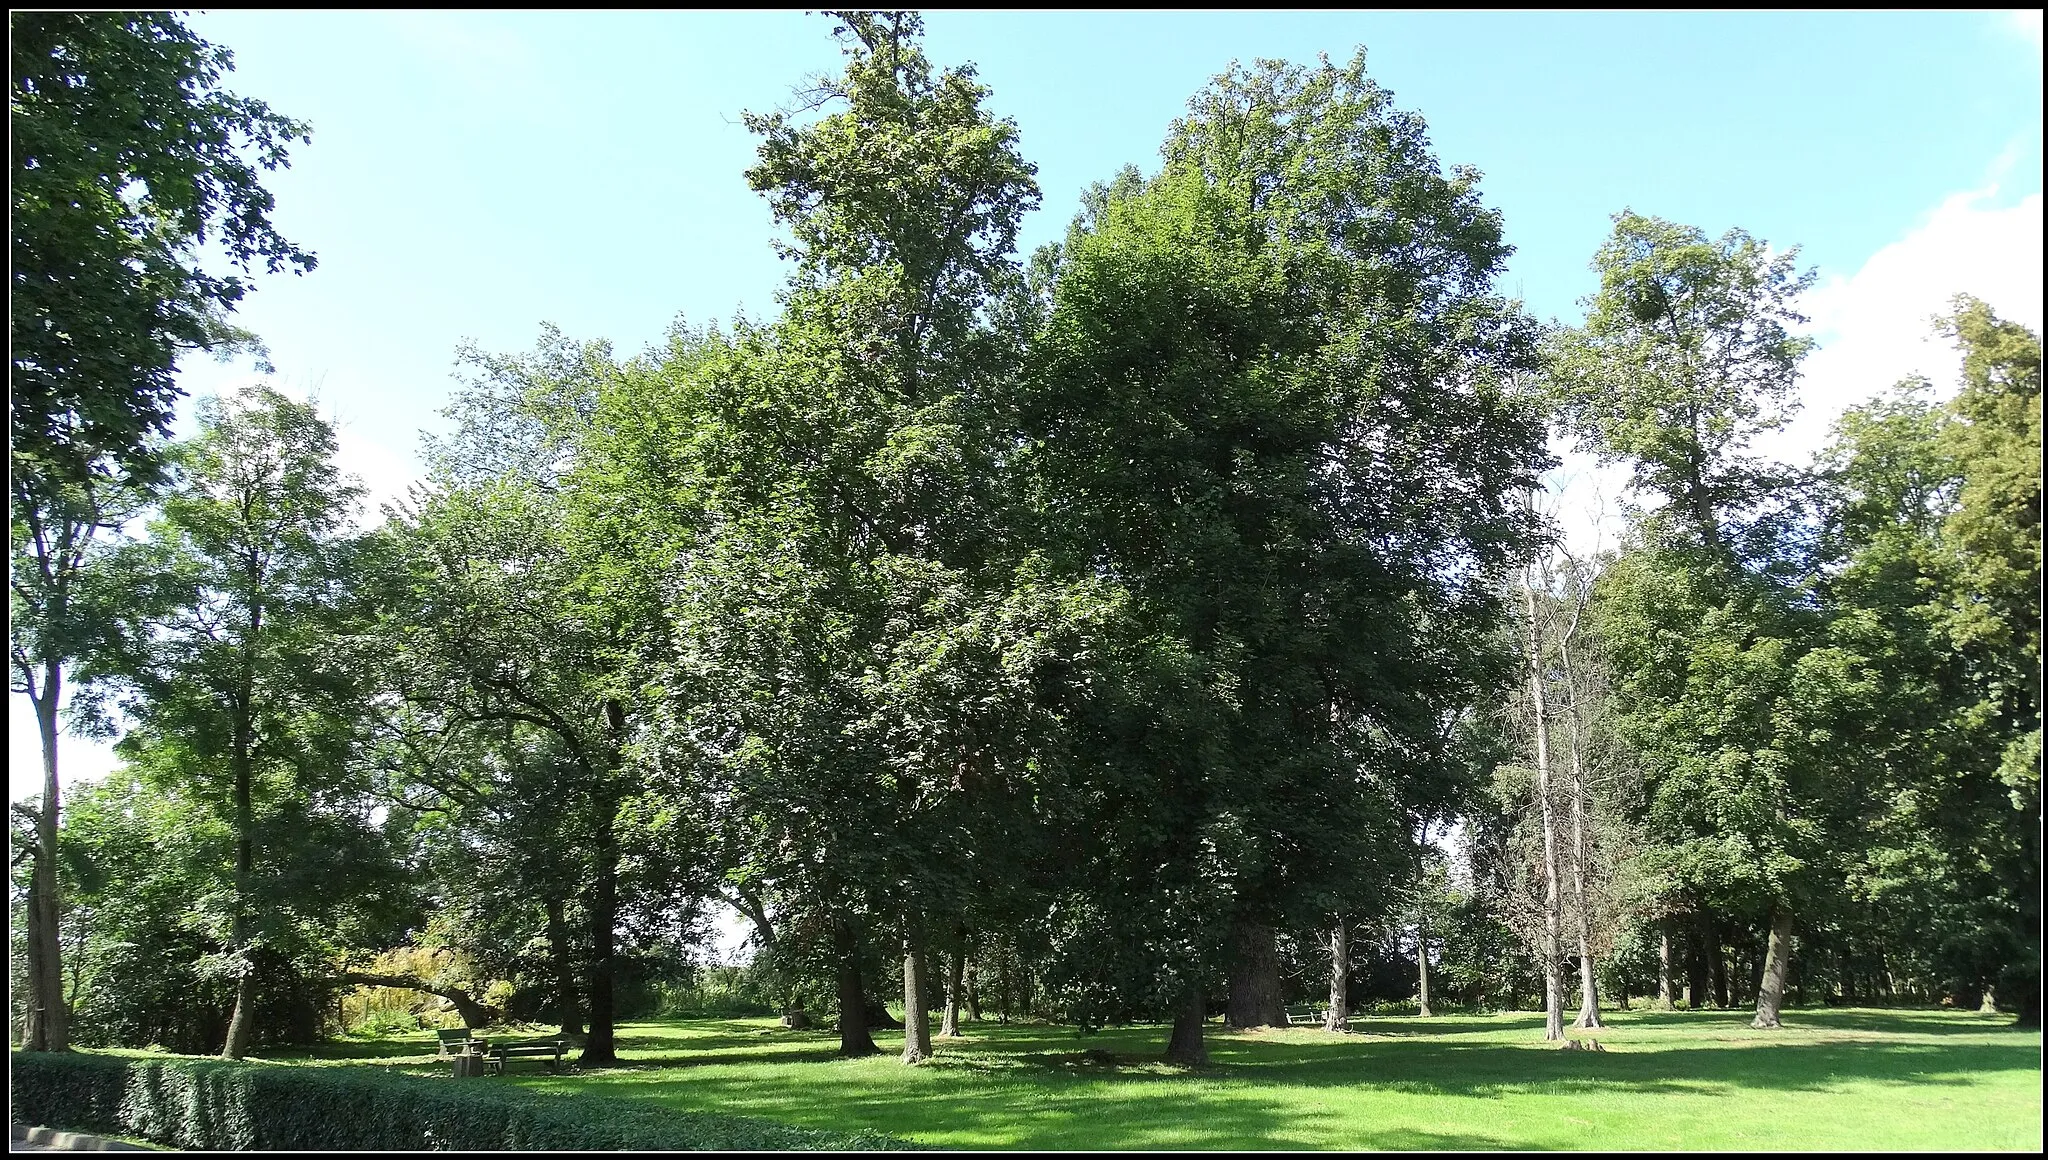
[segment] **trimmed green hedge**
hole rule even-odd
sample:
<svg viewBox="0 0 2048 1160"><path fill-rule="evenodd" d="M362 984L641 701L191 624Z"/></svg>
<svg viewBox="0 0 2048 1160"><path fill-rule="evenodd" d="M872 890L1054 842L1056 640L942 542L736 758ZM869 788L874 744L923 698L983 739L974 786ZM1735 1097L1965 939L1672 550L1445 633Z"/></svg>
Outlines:
<svg viewBox="0 0 2048 1160"><path fill-rule="evenodd" d="M537 1092L488 1082L416 1077L363 1067L280 1066L179 1057L145 1058L85 1053L12 1053L11 1101L13 1123L146 1139L190 1150L899 1150L918 1146L877 1132L842 1133L792 1127L757 1119L661 1109L614 1098Z"/></svg>

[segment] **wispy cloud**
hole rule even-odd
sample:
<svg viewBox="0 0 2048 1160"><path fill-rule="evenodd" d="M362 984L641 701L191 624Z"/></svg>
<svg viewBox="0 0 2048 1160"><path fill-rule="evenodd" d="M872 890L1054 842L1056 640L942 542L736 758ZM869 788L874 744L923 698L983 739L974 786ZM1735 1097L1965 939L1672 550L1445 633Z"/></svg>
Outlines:
<svg viewBox="0 0 2048 1160"><path fill-rule="evenodd" d="M1854 274L1825 278L1802 303L1820 347L1806 362L1800 394L1804 408L1796 422L1770 441L1767 450L1790 462L1804 461L1827 441L1830 425L1839 415L1911 375L1925 375L1943 395L1956 387L1958 356L1948 344L1932 335L1931 318L1948 312L1953 296L1966 293L1988 302L2000 315L2039 330L2043 320L2042 198L2038 191L2010 205L1998 205L1998 186L1994 184L1948 196L1919 226L1872 256Z"/></svg>

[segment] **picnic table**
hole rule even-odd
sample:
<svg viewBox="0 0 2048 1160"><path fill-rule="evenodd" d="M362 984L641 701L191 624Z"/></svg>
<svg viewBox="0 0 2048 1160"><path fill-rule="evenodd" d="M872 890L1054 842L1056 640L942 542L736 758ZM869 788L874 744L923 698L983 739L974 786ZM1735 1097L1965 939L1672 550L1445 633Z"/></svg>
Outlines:
<svg viewBox="0 0 2048 1160"><path fill-rule="evenodd" d="M465 1027L437 1029L435 1033L438 1043L438 1058L446 1058L453 1054L459 1054L466 1044L478 1038L470 1028Z"/></svg>
<svg viewBox="0 0 2048 1160"><path fill-rule="evenodd" d="M549 1071L559 1071L562 1057L567 1047L567 1040L558 1037L543 1041L505 1042L494 1044L478 1041L490 1074L503 1074L511 1059L527 1058L547 1059Z"/></svg>

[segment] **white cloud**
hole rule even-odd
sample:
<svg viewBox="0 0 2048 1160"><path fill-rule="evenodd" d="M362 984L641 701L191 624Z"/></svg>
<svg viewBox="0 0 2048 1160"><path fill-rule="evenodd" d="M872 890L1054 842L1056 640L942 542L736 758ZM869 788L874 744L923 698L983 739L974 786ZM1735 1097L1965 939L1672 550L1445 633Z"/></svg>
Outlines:
<svg viewBox="0 0 2048 1160"><path fill-rule="evenodd" d="M1932 334L1931 318L1948 312L1952 297L1963 292L1987 301L2000 316L2039 330L2042 323L2042 199L2038 191L2009 206L1997 205L1996 184L1947 197L1922 224L1871 257L1854 275L1827 277L1807 295L1801 307L1820 346L1806 361L1801 383L1802 412L1792 425L1759 448L1791 463L1805 462L1827 442L1830 425L1846 408L1860 404L1911 374L1925 375L1943 398L1957 386L1958 357L1952 347Z"/></svg>

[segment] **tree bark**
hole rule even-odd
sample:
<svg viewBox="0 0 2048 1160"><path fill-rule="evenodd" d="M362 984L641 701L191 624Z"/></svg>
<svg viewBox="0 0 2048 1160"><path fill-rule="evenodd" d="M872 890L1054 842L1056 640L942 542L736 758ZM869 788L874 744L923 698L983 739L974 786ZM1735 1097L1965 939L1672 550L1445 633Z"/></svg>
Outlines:
<svg viewBox="0 0 2048 1160"><path fill-rule="evenodd" d="M1995 982L1986 982L1982 989L1978 1010L1980 1014L1996 1014L1997 1008Z"/></svg>
<svg viewBox="0 0 2048 1160"><path fill-rule="evenodd" d="M1581 1002L1574 1029L1601 1028L1598 1010L1598 987L1592 951L1591 913L1586 883L1588 862L1587 820L1590 800L1584 766L1582 714L1577 695L1577 679L1570 647L1579 619L1576 611L1571 626L1560 638L1560 659L1564 670L1568 735L1570 746L1571 832L1573 847L1572 884L1574 896Z"/></svg>
<svg viewBox="0 0 2048 1160"><path fill-rule="evenodd" d="M1425 1018L1433 1017L1430 995L1428 955L1428 935L1426 918L1418 916L1416 946L1417 950L1419 994L1419 1016Z"/></svg>
<svg viewBox="0 0 2048 1160"><path fill-rule="evenodd" d="M548 936L551 962L555 977L555 995L556 1013L561 1033L566 1036L579 1036L583 1034L582 1020L578 1006L568 926L566 921L564 900L557 896L550 896L547 901Z"/></svg>
<svg viewBox="0 0 2048 1160"><path fill-rule="evenodd" d="M615 949L617 906L617 878L619 855L615 829L617 806L606 794L599 800L595 847L595 870L589 905L592 954L588 989L589 1005L589 1029L579 1061L584 1064L608 1064L616 1062L615 1023Z"/></svg>
<svg viewBox="0 0 2048 1160"><path fill-rule="evenodd" d="M1774 910L1765 966L1756 1001L1756 1013L1751 1027L1762 1029L1778 1028L1781 1002L1792 949L1793 913L1781 903Z"/></svg>
<svg viewBox="0 0 2048 1160"><path fill-rule="evenodd" d="M1556 830L1550 791L1550 762L1548 724L1545 713L1542 629L1531 575L1524 574L1525 603L1528 620L1527 660L1534 724L1536 791L1539 805L1543 854L1544 921L1542 950L1545 990L1545 1040L1554 1041L1564 1038L1561 1013L1560 908Z"/></svg>
<svg viewBox="0 0 2048 1160"><path fill-rule="evenodd" d="M905 1044L901 1062L915 1065L931 1058L930 1033L926 1003L925 953L921 925L914 915L905 919L903 967Z"/></svg>
<svg viewBox="0 0 2048 1160"><path fill-rule="evenodd" d="M1324 1030L1331 1032L1341 1032L1349 1030L1348 1003L1348 954L1346 925L1341 919L1333 926L1330 945L1331 955L1331 970L1328 1006Z"/></svg>
<svg viewBox="0 0 2048 1160"><path fill-rule="evenodd" d="M1687 944L1687 1004L1689 1009L1703 1009L1708 1005L1709 971L1707 959L1707 940L1703 930L1705 919L1697 914L1689 925Z"/></svg>
<svg viewBox="0 0 2048 1160"><path fill-rule="evenodd" d="M253 660L245 647L240 685L233 709L234 717L231 762L233 771L236 848L234 879L235 898L232 925L233 950L241 959L234 1006L221 1054L223 1059L238 1060L245 1054L253 1023L255 969L249 941L249 911L253 882L253 771L252 767L253 725ZM255 637L261 630L260 606L252 616L251 637Z"/></svg>
<svg viewBox="0 0 2048 1160"><path fill-rule="evenodd" d="M956 948L948 957L949 974L945 991L945 1003L940 1034L942 1038L961 1038L960 1014L965 966L965 948Z"/></svg>
<svg viewBox="0 0 2048 1160"><path fill-rule="evenodd" d="M1672 939L1671 934L1672 920L1667 916L1659 920L1659 960L1658 993L1655 1006L1658 1010L1672 1010L1674 1005L1672 973Z"/></svg>
<svg viewBox="0 0 2048 1160"><path fill-rule="evenodd" d="M1226 1023L1237 1028L1286 1025L1286 1010L1272 928L1248 921L1234 923L1231 968L1226 1003Z"/></svg>
<svg viewBox="0 0 2048 1160"><path fill-rule="evenodd" d="M1175 1021L1165 1055L1168 1062L1190 1067L1205 1067L1208 1062L1204 1033L1206 1016L1206 1003L1200 986L1191 986L1188 990L1181 1010Z"/></svg>
<svg viewBox="0 0 2048 1160"><path fill-rule="evenodd" d="M1711 971L1715 1003L1718 1008L1727 1009L1731 1007L1728 983L1727 967L1720 926L1710 914L1707 921L1707 941L1706 950Z"/></svg>
<svg viewBox="0 0 2048 1160"><path fill-rule="evenodd" d="M43 802L37 818L37 840L31 871L27 941L29 984L23 1028L23 1049L33 1051L68 1051L68 1006L63 993L57 841L59 810L58 751L59 733L56 715L63 677L59 665L45 662L40 690L31 694L42 746Z"/></svg>
<svg viewBox="0 0 2048 1160"><path fill-rule="evenodd" d="M370 986L408 989L445 998L454 1006L464 1025L473 1030L485 1027L496 1021L499 1013L481 1002L462 988L436 985L413 975L389 975L359 972L344 972L338 976L338 982L356 986Z"/></svg>
<svg viewBox="0 0 2048 1160"><path fill-rule="evenodd" d="M843 915L836 915L833 922L833 936L837 967L839 1054L848 1058L878 1054L880 1050L874 1042L868 1028L865 997L860 970L858 934L850 919Z"/></svg>
<svg viewBox="0 0 2048 1160"><path fill-rule="evenodd" d="M965 964L963 984L965 1000L970 1020L978 1023L982 1019L976 967L968 953L967 949L963 947L962 954Z"/></svg>

